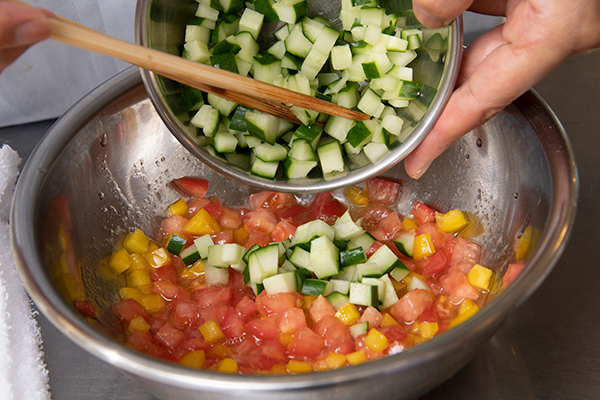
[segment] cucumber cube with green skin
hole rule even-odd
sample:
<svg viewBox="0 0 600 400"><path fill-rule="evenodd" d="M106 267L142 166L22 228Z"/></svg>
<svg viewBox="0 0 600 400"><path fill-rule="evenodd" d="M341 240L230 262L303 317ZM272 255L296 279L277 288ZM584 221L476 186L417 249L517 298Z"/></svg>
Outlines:
<svg viewBox="0 0 600 400"><path fill-rule="evenodd" d="M340 267L343 268L352 265L354 265L366 262L367 260L362 248L358 247L350 250L340 251Z"/></svg>
<svg viewBox="0 0 600 400"><path fill-rule="evenodd" d="M245 117L248 132L252 135L267 143L274 144L279 136L279 120L277 117L267 114L255 111L246 112Z"/></svg>
<svg viewBox="0 0 600 400"><path fill-rule="evenodd" d="M214 46L211 50L213 55L217 54L228 53L237 54L241 50L241 46L237 42L234 36L228 36L225 40L221 41Z"/></svg>
<svg viewBox="0 0 600 400"><path fill-rule="evenodd" d="M210 59L210 52L207 45L203 42L199 40L193 40L184 44L185 58L192 61L202 63L207 63Z"/></svg>
<svg viewBox="0 0 600 400"><path fill-rule="evenodd" d="M369 322L367 321L363 321L355 324L350 327L350 332L353 338L355 339L359 336L365 334L367 334L369 330Z"/></svg>
<svg viewBox="0 0 600 400"><path fill-rule="evenodd" d="M311 143L322 133L323 129L317 125L306 126L301 124L294 133L294 137L304 139Z"/></svg>
<svg viewBox="0 0 600 400"><path fill-rule="evenodd" d="M317 148L317 152L321 166L322 172L325 174L333 172L338 171L340 172L344 170L344 164L341 146L338 141L333 141Z"/></svg>
<svg viewBox="0 0 600 400"><path fill-rule="evenodd" d="M350 286L350 281L346 280L334 279L330 279L331 286L331 290L335 292L338 292L347 295L349 294Z"/></svg>
<svg viewBox="0 0 600 400"><path fill-rule="evenodd" d="M211 29L203 26L197 25L190 25L192 24L186 26L185 37L185 42L189 42L194 40L198 40L208 45L209 44L210 36Z"/></svg>
<svg viewBox="0 0 600 400"><path fill-rule="evenodd" d="M357 121L354 125L348 132L346 139L352 146L356 148L368 141L373 134L363 121Z"/></svg>
<svg viewBox="0 0 600 400"><path fill-rule="evenodd" d="M257 158L265 162L281 161L286 159L287 155L287 149L278 143L272 144L267 143L263 143L253 148L253 151Z"/></svg>
<svg viewBox="0 0 600 400"><path fill-rule="evenodd" d="M174 233L175 234L172 234L168 242L166 247L169 252L175 255L179 255L184 248L186 243L187 243L187 239L178 235Z"/></svg>
<svg viewBox="0 0 600 400"><path fill-rule="evenodd" d="M344 306L349 303L349 296L346 294L341 293L336 291L332 291L332 292L325 296L330 302L333 306L335 310L338 310Z"/></svg>
<svg viewBox="0 0 600 400"><path fill-rule="evenodd" d="M317 278L321 279L330 277L338 274L339 270L339 250L327 236L321 236L311 241L310 256L311 267Z"/></svg>
<svg viewBox="0 0 600 400"><path fill-rule="evenodd" d="M251 33L246 31L243 31L236 34L235 35L236 42L240 45L241 49L238 53L237 56L241 59L246 62L252 63L254 57L259 54L260 47Z"/></svg>
<svg viewBox="0 0 600 400"><path fill-rule="evenodd" d="M273 0L254 0L253 4L256 11L264 15L264 25L279 20L278 16L276 12L273 7Z"/></svg>
<svg viewBox="0 0 600 400"><path fill-rule="evenodd" d="M262 283L268 295L273 295L279 293L284 293L295 292L298 290L295 271L291 271L279 274L278 274L265 278Z"/></svg>
<svg viewBox="0 0 600 400"><path fill-rule="evenodd" d="M179 255L180 255L181 259L184 263L187 266L191 265L197 261L201 259L198 249L195 244L194 244L181 251Z"/></svg>
<svg viewBox="0 0 600 400"><path fill-rule="evenodd" d="M225 70L239 74L239 72L235 58L234 54L226 53L221 54L215 54L210 57L210 62L212 66Z"/></svg>
<svg viewBox="0 0 600 400"><path fill-rule="evenodd" d="M310 51L313 45L303 34L301 25L296 25L289 34L284 41L285 41L287 51L291 54L302 58L306 58Z"/></svg>
<svg viewBox="0 0 600 400"><path fill-rule="evenodd" d="M299 160L289 157L284 161L283 167L284 173L288 179L297 179L306 178L310 172L318 165L318 161L307 161Z"/></svg>
<svg viewBox="0 0 600 400"><path fill-rule="evenodd" d="M330 282L326 280L312 279L306 279L303 283L301 290L301 294L305 295L316 296L322 295L325 296L331 291L327 290L332 286Z"/></svg>
<svg viewBox="0 0 600 400"><path fill-rule="evenodd" d="M273 179L276 177L279 166L279 161L271 162L265 162L257 158L257 159L253 161L251 169L252 174L260 176L264 178Z"/></svg>
<svg viewBox="0 0 600 400"><path fill-rule="evenodd" d="M193 26L198 26L211 30L215 29L216 25L216 20L214 20L198 17L197 17L190 19L187 23L188 25ZM187 39L186 42L188 41Z"/></svg>
<svg viewBox="0 0 600 400"><path fill-rule="evenodd" d="M279 249L278 244L271 244L253 251L248 258L248 265L250 282L255 283L262 283L264 279L277 274L279 263Z"/></svg>
<svg viewBox="0 0 600 400"><path fill-rule="evenodd" d="M290 149L287 155L292 158L302 161L317 161L317 157L311 144L309 140L305 139L297 138L292 141Z"/></svg>
<svg viewBox="0 0 600 400"><path fill-rule="evenodd" d="M389 151L387 144L383 143L368 143L363 149L363 151L367 157L371 162L371 163L375 163L385 156Z"/></svg>
<svg viewBox="0 0 600 400"><path fill-rule="evenodd" d="M325 26L324 24L309 17L305 16L301 21L302 30L306 38L310 40L313 43L315 43L322 31Z"/></svg>
<svg viewBox="0 0 600 400"><path fill-rule="evenodd" d="M299 71L302 65L302 59L286 51L282 59L281 67L284 68Z"/></svg>
<svg viewBox="0 0 600 400"><path fill-rule="evenodd" d="M419 96L421 89L421 85L419 82L411 81L407 81L401 80L396 90L397 99L411 100L415 99Z"/></svg>
<svg viewBox="0 0 600 400"><path fill-rule="evenodd" d="M231 133L227 131L218 131L214 136L214 146L216 151L220 153L234 153L237 147L238 142L236 137Z"/></svg>
<svg viewBox="0 0 600 400"><path fill-rule="evenodd" d="M241 105L238 105L235 110L234 114L231 118L229 128L236 131L245 132L247 129L247 125L245 119L246 112L253 110L249 108Z"/></svg>
<svg viewBox="0 0 600 400"><path fill-rule="evenodd" d="M238 28L240 32L245 31L250 32L256 40L262 28L264 21L264 15L257 11L253 10L249 8L245 8L243 12L240 20Z"/></svg>
<svg viewBox="0 0 600 400"><path fill-rule="evenodd" d="M296 24L302 20L308 13L308 2L305 0L292 0L285 2L278 2L273 4L273 7L277 14L280 20L289 24Z"/></svg>
<svg viewBox="0 0 600 400"><path fill-rule="evenodd" d="M199 110L202 105L204 105L205 101L204 97L204 93L198 89L190 87L185 87L182 93L186 108L190 111L195 111Z"/></svg>
<svg viewBox="0 0 600 400"><path fill-rule="evenodd" d="M378 287L370 285L356 282L352 282L350 286L349 302L356 305L371 306L377 307L379 302L378 297Z"/></svg>

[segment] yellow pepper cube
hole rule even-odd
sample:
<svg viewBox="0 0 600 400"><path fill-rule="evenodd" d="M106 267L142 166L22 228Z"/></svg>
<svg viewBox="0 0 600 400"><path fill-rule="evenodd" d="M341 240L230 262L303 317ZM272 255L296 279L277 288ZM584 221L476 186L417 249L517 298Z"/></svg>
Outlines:
<svg viewBox="0 0 600 400"><path fill-rule="evenodd" d="M279 336L278 340L283 346L287 348L290 343L292 342L293 338L293 334L291 333L283 333Z"/></svg>
<svg viewBox="0 0 600 400"><path fill-rule="evenodd" d="M430 234L422 234L416 236L414 242L414 248L413 259L416 261L422 260L426 257L432 256L436 251Z"/></svg>
<svg viewBox="0 0 600 400"><path fill-rule="evenodd" d="M389 343L386 336L381 333L375 329L371 329L365 338L365 343L366 347L378 353L382 353L384 351L389 347Z"/></svg>
<svg viewBox="0 0 600 400"><path fill-rule="evenodd" d="M238 365L236 361L230 358L225 358L219 362L217 369L219 372L230 373L238 373Z"/></svg>
<svg viewBox="0 0 600 400"><path fill-rule="evenodd" d="M214 343L219 341L225 338L225 336L222 331L220 325L216 321L210 320L201 325L198 329L199 329L204 339L209 343Z"/></svg>
<svg viewBox="0 0 600 400"><path fill-rule="evenodd" d="M202 260L198 260L198 261L181 271L180 276L184 279L193 279L202 276L204 276L204 265Z"/></svg>
<svg viewBox="0 0 600 400"><path fill-rule="evenodd" d="M294 360L290 360L287 365L287 372L290 373L295 374L312 372L312 367L310 363L305 361Z"/></svg>
<svg viewBox="0 0 600 400"><path fill-rule="evenodd" d="M269 372L273 374L286 374L287 372L287 364L276 364L275 363Z"/></svg>
<svg viewBox="0 0 600 400"><path fill-rule="evenodd" d="M407 231L411 229L415 229L415 231L418 227L418 225L413 219L405 217L402 222L402 228Z"/></svg>
<svg viewBox="0 0 600 400"><path fill-rule="evenodd" d="M454 233L458 232L462 230L469 224L469 220L466 213L460 210L452 210L444 214L436 212L435 214L436 218L436 224L439 230L445 233Z"/></svg>
<svg viewBox="0 0 600 400"><path fill-rule="evenodd" d="M368 204L368 193L366 189L361 189L356 186L350 186L352 187L347 187L344 191L345 196L356 205L367 206Z"/></svg>
<svg viewBox="0 0 600 400"><path fill-rule="evenodd" d="M312 304L317 298L316 296L310 295L303 295L303 308L306 310L308 310Z"/></svg>
<svg viewBox="0 0 600 400"><path fill-rule="evenodd" d="M528 252L533 236L533 230L532 226L527 226L519 239L516 250L516 260L520 261L524 260Z"/></svg>
<svg viewBox="0 0 600 400"><path fill-rule="evenodd" d="M218 221L213 218L203 207L202 209L195 214L183 227L183 231L191 235L202 236L208 234L213 234L219 232L223 230Z"/></svg>
<svg viewBox="0 0 600 400"><path fill-rule="evenodd" d="M489 288L493 271L489 269L478 264L472 267L467 276L468 283L482 290L488 290Z"/></svg>
<svg viewBox="0 0 600 400"><path fill-rule="evenodd" d="M347 304L343 306L335 313L335 317L339 319L344 325L348 326L353 325L359 318L360 320L361 315L358 309L355 305L351 303L347 303Z"/></svg>
<svg viewBox="0 0 600 400"><path fill-rule="evenodd" d="M129 272L136 270L149 271L151 270L151 266L143 255L137 254L133 253L135 254L130 254L130 255L132 262L129 268Z"/></svg>
<svg viewBox="0 0 600 400"><path fill-rule="evenodd" d="M120 297L124 300L132 298L135 300L140 296L143 295L141 291L135 288L131 287L124 287L119 290Z"/></svg>
<svg viewBox="0 0 600 400"><path fill-rule="evenodd" d="M127 272L127 286L134 288L140 288L152 285L151 275L149 271L141 270L135 270Z"/></svg>
<svg viewBox="0 0 600 400"><path fill-rule="evenodd" d="M190 367L195 368L203 368L206 358L204 351L198 350L199 351L194 351L187 353L180 358L179 364Z"/></svg>
<svg viewBox="0 0 600 400"><path fill-rule="evenodd" d="M230 356L231 354L231 349L224 345L220 343L217 343L212 347L208 353L210 355L216 355L220 357L221 358L226 358Z"/></svg>
<svg viewBox="0 0 600 400"><path fill-rule="evenodd" d="M363 349L350 353L346 355L347 360L350 365L357 365L368 361L368 357L366 353Z"/></svg>
<svg viewBox="0 0 600 400"><path fill-rule="evenodd" d="M166 307L166 302L160 295L156 294L144 294L136 299L147 311L151 313L155 313L164 310Z"/></svg>
<svg viewBox="0 0 600 400"><path fill-rule="evenodd" d="M130 255L126 249L122 249L113 253L110 257L109 262L109 266L114 273L118 275L122 273L128 269L132 263Z"/></svg>
<svg viewBox="0 0 600 400"><path fill-rule="evenodd" d="M130 322L128 326L128 330L130 334L133 333L133 330L137 330L141 332L149 332L150 328L150 326L143 317L138 315L130 320Z"/></svg>
<svg viewBox="0 0 600 400"><path fill-rule="evenodd" d="M329 370L330 369L337 369L342 367L346 364L347 360L345 355L332 352L330 352L324 360Z"/></svg>
<svg viewBox="0 0 600 400"><path fill-rule="evenodd" d="M458 315L451 321L450 326L452 328L456 326L465 321L479 311L479 307L471 301L466 298L461 304L459 308Z"/></svg>
<svg viewBox="0 0 600 400"><path fill-rule="evenodd" d="M169 216L173 215L177 215L182 216L187 218L188 212L188 206L186 202L183 198L182 198L177 201L169 206L167 209L167 213Z"/></svg>
<svg viewBox="0 0 600 400"><path fill-rule="evenodd" d="M392 317L389 313L382 313L383 317L381 324L382 327L386 327L394 325L399 325L399 323L394 319L396 318Z"/></svg>
<svg viewBox="0 0 600 400"><path fill-rule="evenodd" d="M420 323L415 323L413 327L413 333L420 336L424 338L432 338L436 334L439 329L439 326L437 322L422 322Z"/></svg>
<svg viewBox="0 0 600 400"><path fill-rule="evenodd" d="M123 242L123 247L131 253L135 253L142 254L147 253L149 248L150 240L140 229L136 229L135 231L128 234L125 238Z"/></svg>
<svg viewBox="0 0 600 400"><path fill-rule="evenodd" d="M150 253L146 253L144 256L152 268L158 268L170 264L172 261L171 257L169 253L165 248L160 247Z"/></svg>

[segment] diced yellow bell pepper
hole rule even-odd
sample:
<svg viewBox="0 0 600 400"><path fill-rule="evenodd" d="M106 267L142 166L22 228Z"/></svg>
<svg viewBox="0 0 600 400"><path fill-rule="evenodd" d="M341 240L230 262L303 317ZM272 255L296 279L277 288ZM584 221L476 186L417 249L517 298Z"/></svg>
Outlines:
<svg viewBox="0 0 600 400"><path fill-rule="evenodd" d="M313 366L314 369L318 371L322 371L341 368L346 365L347 360L345 355L332 352L330 352L325 358L317 361Z"/></svg>
<svg viewBox="0 0 600 400"><path fill-rule="evenodd" d="M305 361L294 360L290 360L287 365L287 372L290 373L295 374L312 372L312 367L310 363Z"/></svg>
<svg viewBox="0 0 600 400"><path fill-rule="evenodd" d="M191 235L202 236L208 234L212 234L220 232L223 230L218 221L213 218L203 207L202 209L195 214L183 227L183 231Z"/></svg>
<svg viewBox="0 0 600 400"><path fill-rule="evenodd" d="M275 363L269 372L273 374L286 374L287 372L287 364L276 364Z"/></svg>
<svg viewBox="0 0 600 400"><path fill-rule="evenodd" d="M402 222L402 225L403 229L407 231L411 229L415 229L415 231L418 227L418 225L413 219L406 217L405 217Z"/></svg>
<svg viewBox="0 0 600 400"><path fill-rule="evenodd" d="M444 214L436 212L435 214L436 220L436 224L439 230L445 233L455 233L460 231L466 227L469 223L469 218L468 220L467 214L460 210L452 210Z"/></svg>
<svg viewBox="0 0 600 400"><path fill-rule="evenodd" d="M231 349L223 344L219 343L217 343L212 347L208 353L208 354L212 355L216 355L220 357L221 358L225 358L230 356L231 354Z"/></svg>
<svg viewBox="0 0 600 400"><path fill-rule="evenodd" d="M335 313L335 317L339 319L344 325L348 326L353 325L359 318L360 320L361 315L358 309L355 305L351 303L347 303L347 304L343 306Z"/></svg>
<svg viewBox="0 0 600 400"><path fill-rule="evenodd" d="M399 323L394 319L396 318L392 317L389 313L382 313L383 317L381 324L382 327L386 327L394 325L399 325Z"/></svg>
<svg viewBox="0 0 600 400"><path fill-rule="evenodd" d="M234 243L244 243L248 240L249 236L249 233L245 225L243 225L238 229L233 231L233 239Z"/></svg>
<svg viewBox="0 0 600 400"><path fill-rule="evenodd" d="M124 287L119 290L120 297L124 300L132 298L135 300L143 294L141 291L135 288L131 287Z"/></svg>
<svg viewBox="0 0 600 400"><path fill-rule="evenodd" d="M285 347L287 348L290 343L292 342L293 338L293 334L291 333L282 333L279 337L278 341Z"/></svg>
<svg viewBox="0 0 600 400"><path fill-rule="evenodd" d="M238 373L238 365L236 361L230 358L223 358L219 363L217 369L219 372L230 373Z"/></svg>
<svg viewBox="0 0 600 400"><path fill-rule="evenodd" d="M363 349L360 349L360 350L350 353L346 355L347 360L350 365L357 365L365 362L368 361L368 357L366 353Z"/></svg>
<svg viewBox="0 0 600 400"><path fill-rule="evenodd" d="M422 234L415 237L413 259L418 262L426 257L432 256L436 252L434 244L430 234Z"/></svg>
<svg viewBox="0 0 600 400"><path fill-rule="evenodd" d="M437 322L417 322L413 324L413 333L420 336L424 338L432 338L436 334L439 329L439 326Z"/></svg>
<svg viewBox="0 0 600 400"><path fill-rule="evenodd" d="M533 230L532 226L527 226L519 239L518 244L516 250L516 259L519 261L523 261L526 256L531 243L533 234Z"/></svg>
<svg viewBox="0 0 600 400"><path fill-rule="evenodd" d="M220 325L216 321L210 320L203 324L198 328L202 335L205 340L209 343L214 343L219 341L225 338L225 336L221 329Z"/></svg>
<svg viewBox="0 0 600 400"><path fill-rule="evenodd" d="M148 252L152 252L158 249L161 246L159 246L155 243L151 241L149 245Z"/></svg>
<svg viewBox="0 0 600 400"><path fill-rule="evenodd" d="M479 307L471 301L466 298L461 304L459 308L458 315L452 320L450 324L450 328L454 327L465 321L479 311Z"/></svg>
<svg viewBox="0 0 600 400"><path fill-rule="evenodd" d="M389 343L386 336L381 333L375 329L371 329L368 333L365 338L365 343L366 347L378 353L382 353L384 351L389 347Z"/></svg>
<svg viewBox="0 0 600 400"><path fill-rule="evenodd" d="M308 310L312 304L317 298L316 296L308 295L303 295L303 308L306 310Z"/></svg>
<svg viewBox="0 0 600 400"><path fill-rule="evenodd" d="M112 254L109 260L109 266L114 273L118 275L122 273L127 270L130 266L132 262L130 255L126 249L122 249L112 253Z"/></svg>
<svg viewBox="0 0 600 400"><path fill-rule="evenodd" d="M136 230L128 234L125 238L123 242L123 247L131 253L143 254L148 252L150 240L140 229L136 229Z"/></svg>
<svg viewBox="0 0 600 400"><path fill-rule="evenodd" d="M128 271L127 276L127 284L129 287L138 288L138 289L142 287L148 286L152 284L151 276L149 271L141 270L134 270L132 271Z"/></svg>
<svg viewBox="0 0 600 400"><path fill-rule="evenodd" d="M206 358L206 356L203 350L198 350L196 351L192 351L183 355L179 361L179 364L190 367L197 368L203 368Z"/></svg>
<svg viewBox="0 0 600 400"><path fill-rule="evenodd" d="M182 216L187 218L188 212L188 206L186 202L183 198L182 198L177 201L169 206L168 205L167 212L169 216L173 215L177 215Z"/></svg>
<svg viewBox="0 0 600 400"><path fill-rule="evenodd" d="M128 326L128 330L130 334L133 333L133 330L137 330L141 332L149 332L150 328L150 326L142 316L138 315L131 319Z"/></svg>
<svg viewBox="0 0 600 400"><path fill-rule="evenodd" d="M490 284L493 271L489 269L478 264L475 264L471 269L467 275L468 283L484 291L489 289Z"/></svg>
<svg viewBox="0 0 600 400"><path fill-rule="evenodd" d="M136 270L149 271L151 270L151 266L143 255L137 254L133 253L135 254L130 254L130 255L132 262L128 270L130 272Z"/></svg>
<svg viewBox="0 0 600 400"><path fill-rule="evenodd" d="M155 250L151 252L145 254L144 256L152 268L159 268L166 265L170 264L172 261L170 254L164 247L160 247Z"/></svg>
<svg viewBox="0 0 600 400"><path fill-rule="evenodd" d="M344 191L345 196L356 205L368 206L368 194L367 189L361 189L356 186L350 186L352 187L347 187Z"/></svg>
<svg viewBox="0 0 600 400"><path fill-rule="evenodd" d="M166 302L160 295L156 294L144 294L136 299L147 311L151 313L155 313L164 310L166 307Z"/></svg>
<svg viewBox="0 0 600 400"><path fill-rule="evenodd" d="M202 260L199 260L190 266L182 270L180 274L181 278L186 279L193 279L204 275L204 265Z"/></svg>

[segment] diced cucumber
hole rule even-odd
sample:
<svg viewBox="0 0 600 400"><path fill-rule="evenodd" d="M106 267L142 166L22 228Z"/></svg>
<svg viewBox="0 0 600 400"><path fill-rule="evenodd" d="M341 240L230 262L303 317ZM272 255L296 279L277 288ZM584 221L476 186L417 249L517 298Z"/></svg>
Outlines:
<svg viewBox="0 0 600 400"><path fill-rule="evenodd" d="M208 253L207 262L212 265L218 267L227 267L233 264L239 264L242 260L243 255L245 251L243 247L237 244L233 243L227 243L225 244L215 245L208 247Z"/></svg>
<svg viewBox="0 0 600 400"><path fill-rule="evenodd" d="M280 136L279 131L279 120L277 117L267 114L255 111L250 111L245 114L245 119L249 133L267 143L274 144L278 137Z"/></svg>
<svg viewBox="0 0 600 400"><path fill-rule="evenodd" d="M208 256L208 251L209 247L214 245L214 243L210 235L206 234L194 240L194 244L198 251L200 256L202 259L206 259Z"/></svg>
<svg viewBox="0 0 600 400"><path fill-rule="evenodd" d="M350 213L348 209L342 216L337 219L333 226L335 233L335 240L347 241L352 239L364 233L364 230L355 222L353 220Z"/></svg>
<svg viewBox="0 0 600 400"><path fill-rule="evenodd" d="M338 292L342 294L348 295L349 294L350 286L350 281L346 280L336 279L330 279L332 292Z"/></svg>
<svg viewBox="0 0 600 400"><path fill-rule="evenodd" d="M348 294L344 294L336 291L332 291L332 292L325 296L330 302L336 311L337 310L338 310L344 306L349 303L349 298Z"/></svg>
<svg viewBox="0 0 600 400"><path fill-rule="evenodd" d="M204 267L205 279L206 283L213 285L227 285L229 281L229 268L221 268L213 266L205 262Z"/></svg>
<svg viewBox="0 0 600 400"><path fill-rule="evenodd" d="M211 53L214 54L228 53L237 54L241 50L241 46L237 42L236 37L232 35L221 41L211 48Z"/></svg>
<svg viewBox="0 0 600 400"><path fill-rule="evenodd" d="M185 42L184 47L186 56L185 58L192 61L200 63L208 63L210 58L210 52L208 48L207 44L200 40L191 40L193 41Z"/></svg>
<svg viewBox="0 0 600 400"><path fill-rule="evenodd" d="M381 123L381 127L391 134L397 136L399 136L402 130L403 125L404 121L400 116L393 114L395 115L388 114L383 117Z"/></svg>
<svg viewBox="0 0 600 400"><path fill-rule="evenodd" d="M350 327L350 332L352 335L352 337L356 339L359 335L367 334L369 329L369 322L367 321L361 321L363 322L358 322Z"/></svg>
<svg viewBox="0 0 600 400"><path fill-rule="evenodd" d="M380 300L382 304L381 309L387 309L393 306L399 299L389 275L385 274L380 279L384 284L384 293Z"/></svg>
<svg viewBox="0 0 600 400"><path fill-rule="evenodd" d="M344 268L343 269L339 274L334 277L337 279L351 282L352 281L358 281L358 277L357 266L349 266Z"/></svg>
<svg viewBox="0 0 600 400"><path fill-rule="evenodd" d="M385 293L385 285L383 281L379 278L364 278L361 280L361 284L362 283L370 285L377 287L378 298L380 302L384 297Z"/></svg>
<svg viewBox="0 0 600 400"><path fill-rule="evenodd" d="M365 262L357 265L357 280L361 281L364 278L378 278L383 275L381 267L377 264L372 262Z"/></svg>
<svg viewBox="0 0 600 400"><path fill-rule="evenodd" d="M361 247L356 247L358 248L342 251L340 253L340 267L343 268L351 265L355 265L363 263L367 261L365 254Z"/></svg>
<svg viewBox="0 0 600 400"><path fill-rule="evenodd" d="M331 292L331 285L330 281L317 279L305 279L302 286L301 290L301 294L305 295L316 296L322 295L325 296Z"/></svg>
<svg viewBox="0 0 600 400"><path fill-rule="evenodd" d="M296 273L295 271L292 271L278 274L265 278L262 282L264 288L269 295L280 293L296 292L298 290L297 286Z"/></svg>
<svg viewBox="0 0 600 400"><path fill-rule="evenodd" d="M423 280L416 276L413 276L408 285L407 286L407 291L411 291L415 289L430 290L429 287Z"/></svg>
<svg viewBox="0 0 600 400"><path fill-rule="evenodd" d="M220 54L215 54L210 56L210 64L214 67L229 71L235 73L239 74L239 72L234 54L228 53L222 53Z"/></svg>
<svg viewBox="0 0 600 400"><path fill-rule="evenodd" d="M335 230L325 222L317 219L298 226L291 241L291 245L293 248L298 246L306 250L310 250L312 241L317 238L322 236L326 237L331 241L333 241L335 236Z"/></svg>
<svg viewBox="0 0 600 400"><path fill-rule="evenodd" d="M363 149L364 153L371 162L371 163L375 163L385 156L389 151L389 149L385 143L368 143Z"/></svg>
<svg viewBox="0 0 600 400"><path fill-rule="evenodd" d="M191 265L200 259L201 257L196 245L190 245L190 246L180 252L180 256L185 265L187 266Z"/></svg>
<svg viewBox="0 0 600 400"><path fill-rule="evenodd" d="M231 133L226 131L224 132L218 131L214 136L214 146L216 151L220 153L234 153L238 145L238 141L236 137Z"/></svg>
<svg viewBox="0 0 600 400"><path fill-rule="evenodd" d="M325 174L330 173L336 171L344 171L344 164L341 146L338 141L334 141L327 144L318 147L317 152L319 159L322 171Z"/></svg>
<svg viewBox="0 0 600 400"><path fill-rule="evenodd" d="M297 179L306 178L310 172L318 165L318 161L308 161L298 160L289 156L284 162L283 167L285 176L290 180Z"/></svg>
<svg viewBox="0 0 600 400"><path fill-rule="evenodd" d="M277 143L273 144L266 143L262 143L252 149L257 158L265 162L270 162L285 160L288 154L287 149L283 146Z"/></svg>
<svg viewBox="0 0 600 400"><path fill-rule="evenodd" d="M249 255L248 262L248 266L250 282L255 283L262 283L264 279L277 274L279 265L279 248L278 244L271 244L255 250Z"/></svg>
<svg viewBox="0 0 600 400"><path fill-rule="evenodd" d="M368 261L372 263L376 263L380 268L382 275L387 273L391 271L400 262L397 256L393 252L387 245L383 245L369 257Z"/></svg>
<svg viewBox="0 0 600 400"><path fill-rule="evenodd" d="M273 7L273 0L254 0L253 5L255 10L264 15L264 24L272 23L278 20L278 16ZM285 24L284 27L288 27Z"/></svg>
<svg viewBox="0 0 600 400"><path fill-rule="evenodd" d="M311 268L317 278L321 279L337 275L339 271L339 250L327 236L321 236L311 241L310 256L311 264Z"/></svg>
<svg viewBox="0 0 600 400"><path fill-rule="evenodd" d="M265 162L257 158L252 162L251 173L258 176L269 179L273 179L276 177L280 162L276 161L272 162Z"/></svg>
<svg viewBox="0 0 600 400"><path fill-rule="evenodd" d="M195 111L199 110L202 105L204 105L204 96L203 92L195 88L190 87L186 87L182 93L184 99L185 105L187 110L191 111Z"/></svg>
<svg viewBox="0 0 600 400"><path fill-rule="evenodd" d="M361 247L366 255L370 248L375 241L375 238L371 235L366 232L358 236L349 240L347 249L352 249L357 247Z"/></svg>
<svg viewBox="0 0 600 400"><path fill-rule="evenodd" d="M280 1L273 4L273 7L277 14L280 20L289 24L295 24L299 22L303 17L307 15L308 11L308 5L307 0L286 0L284 1Z"/></svg>
<svg viewBox="0 0 600 400"><path fill-rule="evenodd" d="M292 253L289 257L289 261L298 268L303 268L312 271L311 267L310 252L306 250L299 246L293 248Z"/></svg>
<svg viewBox="0 0 600 400"><path fill-rule="evenodd" d="M308 55L312 47L312 43L305 37L302 30L302 26L299 24L294 27L286 38L285 41L287 51L291 54L299 57L304 58Z"/></svg>
<svg viewBox="0 0 600 400"><path fill-rule="evenodd" d="M349 302L356 305L371 306L377 306L379 302L378 297L378 287L370 285L356 282L351 282L350 287Z"/></svg>
<svg viewBox="0 0 600 400"><path fill-rule="evenodd" d="M414 243L415 235L412 233L404 233L394 241L395 244L399 251L405 255L412 258L414 253Z"/></svg>
<svg viewBox="0 0 600 400"><path fill-rule="evenodd" d="M300 22L304 36L308 39L314 44L322 31L325 25L320 22L308 17L304 17Z"/></svg>
<svg viewBox="0 0 600 400"><path fill-rule="evenodd" d="M271 54L264 54L266 55L254 57L253 64L253 75L254 79L269 83L273 83L274 78L281 75L281 61L277 58Z"/></svg>
<svg viewBox="0 0 600 400"><path fill-rule="evenodd" d="M305 161L317 161L317 157L313 148L308 140L299 138L293 140L289 151L287 156L292 158L296 160Z"/></svg>
<svg viewBox="0 0 600 400"><path fill-rule="evenodd" d="M187 242L187 239L175 233L173 233L169 238L167 243L166 248L169 252L175 255L179 255L184 248Z"/></svg>
<svg viewBox="0 0 600 400"><path fill-rule="evenodd" d="M240 20L238 29L240 32L245 31L250 32L255 39L257 39L261 29L262 29L264 19L264 15L257 11L253 10L250 8L246 8L243 12Z"/></svg>
<svg viewBox="0 0 600 400"><path fill-rule="evenodd" d="M410 274L410 271L404 266L397 266L388 274L394 279L399 282L403 280L404 278Z"/></svg>

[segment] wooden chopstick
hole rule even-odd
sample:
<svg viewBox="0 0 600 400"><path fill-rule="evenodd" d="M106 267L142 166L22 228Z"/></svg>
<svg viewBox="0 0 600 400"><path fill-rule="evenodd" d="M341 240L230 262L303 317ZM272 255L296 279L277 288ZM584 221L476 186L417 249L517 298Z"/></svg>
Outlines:
<svg viewBox="0 0 600 400"><path fill-rule="evenodd" d="M300 122L288 107L295 106L358 121L370 119L367 115L332 103L247 77L228 71L188 60L184 58L120 40L64 18L50 18L52 33L50 38L77 47L120 59L168 78L213 94L227 98L235 102L260 111L272 114L299 124ZM19 0L2 0L25 5L30 5Z"/></svg>

